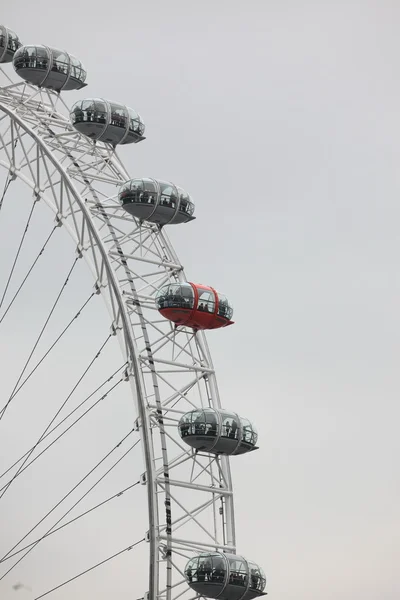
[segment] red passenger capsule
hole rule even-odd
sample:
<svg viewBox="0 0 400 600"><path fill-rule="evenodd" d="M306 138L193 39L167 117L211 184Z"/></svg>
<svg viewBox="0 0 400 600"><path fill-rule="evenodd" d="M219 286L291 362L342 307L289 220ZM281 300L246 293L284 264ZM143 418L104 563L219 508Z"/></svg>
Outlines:
<svg viewBox="0 0 400 600"><path fill-rule="evenodd" d="M156 296L156 304L159 311L163 316L178 325L190 327L197 330L202 329L214 329L224 327L233 324L232 318L233 312L232 307L226 297L220 294L210 287L199 284L186 283L178 283L168 284L160 288Z"/></svg>

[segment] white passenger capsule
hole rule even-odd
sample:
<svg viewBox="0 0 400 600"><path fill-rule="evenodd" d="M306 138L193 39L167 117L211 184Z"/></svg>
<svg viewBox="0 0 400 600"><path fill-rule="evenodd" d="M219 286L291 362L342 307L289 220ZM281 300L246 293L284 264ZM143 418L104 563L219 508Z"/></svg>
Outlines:
<svg viewBox="0 0 400 600"><path fill-rule="evenodd" d="M242 454L257 449L256 445L258 436L256 429L247 419L240 417L235 413L224 410L218 410L211 408L207 408L191 411L183 415L180 420L178 426L180 436L185 443L199 451L213 454L234 455Z"/></svg>
<svg viewBox="0 0 400 600"><path fill-rule="evenodd" d="M16 33L9 29L1 25L0 26L0 63L7 63L12 62L15 53L22 45Z"/></svg>
<svg viewBox="0 0 400 600"><path fill-rule="evenodd" d="M119 194L120 201L124 209L132 215L142 221L149 221L160 225L185 223L194 219L194 204L190 196L186 191L172 183L149 178L142 179L133 179L125 183L121 188Z"/></svg>
<svg viewBox="0 0 400 600"><path fill-rule="evenodd" d="M71 110L70 116L71 122L75 129L93 140L103 142L114 146L121 144L137 143L145 139L143 135L145 127L140 115L130 108L104 99L90 98L75 103Z"/></svg>
<svg viewBox="0 0 400 600"><path fill-rule="evenodd" d="M13 66L18 75L31 84L57 91L68 90L76 90L85 86L86 72L82 64L78 59L66 52L45 46L26 45L19 48L15 53L13 60Z"/></svg>
<svg viewBox="0 0 400 600"><path fill-rule="evenodd" d="M185 568L185 576L189 586L199 595L206 598L217 598L221 600L252 600L265 594L266 579L262 568L253 562L247 561L244 557L233 554L214 552L200 554L189 561Z"/></svg>

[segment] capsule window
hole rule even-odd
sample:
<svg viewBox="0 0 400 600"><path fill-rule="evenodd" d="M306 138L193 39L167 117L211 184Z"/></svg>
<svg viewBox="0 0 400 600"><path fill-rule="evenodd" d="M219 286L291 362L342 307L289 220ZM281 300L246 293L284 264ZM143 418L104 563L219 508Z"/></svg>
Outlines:
<svg viewBox="0 0 400 600"><path fill-rule="evenodd" d="M179 203L179 210L180 212L184 212L186 214L190 214L189 210L190 201L188 193L180 187L176 187L178 193Z"/></svg>
<svg viewBox="0 0 400 600"><path fill-rule="evenodd" d="M48 69L49 63L49 56L47 51L46 48L40 47L36 47L38 48L33 48L33 51L37 57L35 66L36 66L41 69L46 70ZM32 56L33 58L33 54L32 52Z"/></svg>
<svg viewBox="0 0 400 600"><path fill-rule="evenodd" d="M182 194L180 196L180 203L179 210L182 212L186 213L188 212L187 207L188 209L188 197Z"/></svg>
<svg viewBox="0 0 400 600"><path fill-rule="evenodd" d="M139 115L132 109L128 109L129 117L129 130L140 135L143 133L141 125L142 125Z"/></svg>
<svg viewBox="0 0 400 600"><path fill-rule="evenodd" d="M36 51L35 47L24 47L15 54L14 63L16 69L21 68L36 68Z"/></svg>
<svg viewBox="0 0 400 600"><path fill-rule="evenodd" d="M157 294L156 299L157 306L159 309L166 308L174 308L193 309L194 303L194 295L192 287L186 283L180 284L171 284L160 289Z"/></svg>
<svg viewBox="0 0 400 600"><path fill-rule="evenodd" d="M15 52L18 48L20 46L16 33L10 30L8 30L8 39L7 48L12 51ZM0 35L0 46L4 46L4 37Z"/></svg>
<svg viewBox="0 0 400 600"><path fill-rule="evenodd" d="M185 570L185 574L190 584L191 583L204 582L223 583L225 579L226 570L224 561L220 555L216 554L204 554L206 555L201 555L190 560Z"/></svg>
<svg viewBox="0 0 400 600"><path fill-rule="evenodd" d="M255 427L246 419L242 419L242 440L253 445L256 445L258 437L257 431Z"/></svg>
<svg viewBox="0 0 400 600"><path fill-rule="evenodd" d="M167 300L168 290L169 286L164 286L158 290L155 300L156 300L156 305L158 309L168 308L167 307Z"/></svg>
<svg viewBox="0 0 400 600"><path fill-rule="evenodd" d="M74 57L71 56L71 76L77 79L79 79L81 74L80 61Z"/></svg>
<svg viewBox="0 0 400 600"><path fill-rule="evenodd" d="M160 183L160 205L170 208L175 210L177 203L178 199L177 192L176 188L170 184Z"/></svg>
<svg viewBox="0 0 400 600"><path fill-rule="evenodd" d="M209 556L205 556L207 557L200 557L199 560L197 573L198 577L198 581L209 581L211 576L212 570L212 565L211 560Z"/></svg>
<svg viewBox="0 0 400 600"><path fill-rule="evenodd" d="M155 204L156 196L154 183L146 180L142 180L136 179L137 180L132 180L125 185L120 195L121 200L127 199L127 201L135 203L151 204Z"/></svg>
<svg viewBox="0 0 400 600"><path fill-rule="evenodd" d="M191 434L191 415L185 415L180 419L179 424L179 428L181 437L183 438Z"/></svg>
<svg viewBox="0 0 400 600"><path fill-rule="evenodd" d="M205 435L206 433L206 423L204 411L197 411L192 413L192 434L197 435Z"/></svg>
<svg viewBox="0 0 400 600"><path fill-rule="evenodd" d="M125 111L123 107L119 107L113 106L111 108L111 125L122 128L126 128L127 120Z"/></svg>
<svg viewBox="0 0 400 600"><path fill-rule="evenodd" d="M95 103L95 111L94 118L95 122L103 124L106 124L107 120L107 107L105 102L101 100L96 100Z"/></svg>
<svg viewBox="0 0 400 600"><path fill-rule="evenodd" d="M52 71L59 72L68 76L70 63L69 56L64 52L62 52L55 50L53 52L53 60Z"/></svg>
<svg viewBox="0 0 400 600"><path fill-rule="evenodd" d="M197 305L198 310L206 312L214 313L215 307L215 296L212 290L204 290L200 288L198 290L198 307Z"/></svg>
<svg viewBox="0 0 400 600"><path fill-rule="evenodd" d="M243 587L247 586L247 565L244 560L239 557L235 558L229 558L229 567L230 571L229 578L229 584Z"/></svg>
<svg viewBox="0 0 400 600"><path fill-rule="evenodd" d="M174 293L174 289L173 285L168 285L161 288L158 292L156 296L156 301L158 309L168 308L173 305Z"/></svg>
<svg viewBox="0 0 400 600"><path fill-rule="evenodd" d="M179 208L180 212L185 212L183 213L190 215L188 216L192 216L194 212L194 204L189 200L189 196L186 194L181 194L180 197L180 204Z"/></svg>
<svg viewBox="0 0 400 600"><path fill-rule="evenodd" d="M224 583L226 574L226 567L225 563L223 559L220 555L217 554L212 556L211 561L212 559L212 568L211 581L214 583L220 583L220 584Z"/></svg>
<svg viewBox="0 0 400 600"><path fill-rule="evenodd" d="M157 196L157 188L155 182L147 179L143 180L144 186L144 191L142 197L140 201L144 203L151 204L155 204Z"/></svg>
<svg viewBox="0 0 400 600"><path fill-rule="evenodd" d="M151 192L155 194L157 193L157 188L155 182L149 179L145 179L143 180L144 182L145 190Z"/></svg>
<svg viewBox="0 0 400 600"><path fill-rule="evenodd" d="M189 583L196 582L198 581L197 575L199 558L195 557L196 558L191 559L187 565L185 570L185 574Z"/></svg>
<svg viewBox="0 0 400 600"><path fill-rule="evenodd" d="M253 429L251 423L247 419L243 418L241 419L242 429L242 440L247 443L251 444L256 443L252 440L254 439L253 433Z"/></svg>
<svg viewBox="0 0 400 600"><path fill-rule="evenodd" d="M230 320L232 318L233 314L233 310L229 303L228 299L223 295L218 293L218 298L219 302L218 309L218 316L225 318Z"/></svg>
<svg viewBox="0 0 400 600"><path fill-rule="evenodd" d="M81 81L83 83L86 79L87 74L81 62L75 57L71 55L69 55L71 68L71 77L72 77Z"/></svg>
<svg viewBox="0 0 400 600"><path fill-rule="evenodd" d="M250 562L248 564L249 569L250 589L256 590L262 592L265 587L266 581L264 573L260 567L254 563Z"/></svg>
<svg viewBox="0 0 400 600"><path fill-rule="evenodd" d="M71 112L71 116L72 124L80 123L84 121L87 119L86 110L84 114L83 107L84 102L81 101L76 103L73 107Z"/></svg>
<svg viewBox="0 0 400 600"><path fill-rule="evenodd" d="M134 193L139 194L144 191L144 185L142 180L135 180L131 182L130 187L131 191Z"/></svg>
<svg viewBox="0 0 400 600"><path fill-rule="evenodd" d="M233 415L224 415L223 417L222 424L221 437L224 437L232 439L238 439L238 435L239 431L237 418Z"/></svg>
<svg viewBox="0 0 400 600"><path fill-rule="evenodd" d="M211 410L206 410L205 413L205 424L206 422L205 433L206 435L216 437L218 432L218 421L217 416L215 412Z"/></svg>
<svg viewBox="0 0 400 600"><path fill-rule="evenodd" d="M92 100L84 100L82 104L83 117L83 121L88 122L94 122L96 109L95 104Z"/></svg>
<svg viewBox="0 0 400 600"><path fill-rule="evenodd" d="M194 305L194 294L192 286L189 284L181 284L181 291L183 302L182 307L184 308L188 308L193 309Z"/></svg>

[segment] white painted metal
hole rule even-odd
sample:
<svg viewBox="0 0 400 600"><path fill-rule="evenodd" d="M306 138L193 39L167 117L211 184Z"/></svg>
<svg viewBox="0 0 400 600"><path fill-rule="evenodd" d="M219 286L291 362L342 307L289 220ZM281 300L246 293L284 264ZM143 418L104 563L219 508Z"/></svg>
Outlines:
<svg viewBox="0 0 400 600"><path fill-rule="evenodd" d="M24 82L14 83L2 69L4 84L0 89L0 163L12 178L18 177L32 189L33 200L46 203L54 213L56 222L66 229L74 241L78 255L85 259L93 275L96 289L103 297L108 307L113 330L119 339L124 357L129 363L128 374L137 408L137 424L141 435L145 469L143 480L147 486L149 517L149 598L175 600L179 597L191 598L193 593L185 584L183 592L183 566L192 553L206 548L235 552L235 533L232 483L228 458L196 453L182 442L176 428L177 416L199 406L221 408L214 368L204 333L184 328L175 329L170 322L161 318L154 304L154 296L159 287L170 281L186 281L184 270L164 231L154 224L140 224L123 210L117 199L118 186L130 177L113 149L101 143L94 143L74 130L68 120L68 108L59 94L29 86Z"/></svg>

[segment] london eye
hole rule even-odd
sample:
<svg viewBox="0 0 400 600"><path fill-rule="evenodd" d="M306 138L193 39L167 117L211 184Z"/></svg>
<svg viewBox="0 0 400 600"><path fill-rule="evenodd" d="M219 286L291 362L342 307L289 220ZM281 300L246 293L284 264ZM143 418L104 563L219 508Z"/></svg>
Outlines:
<svg viewBox="0 0 400 600"><path fill-rule="evenodd" d="M258 445L257 431L251 420L251 405L238 415L220 393L205 331L220 330L214 334L224 336L224 328L234 324L233 299L218 291L218 282L195 283L195 273L188 278L167 234L177 226L201 229L192 195L178 184L127 171L118 154L118 146L145 142L145 120L128 99L90 98L90 79L81 60L66 51L43 45L24 45L13 30L0 27L0 163L4 185L0 199L0 231L4 241L0 269L0 335L4 341L0 430L1 450L0 503L12 510L23 496L32 498L12 529L1 542L0 586L16 582L26 561L30 561L51 536L62 535L78 519L108 502L118 512L118 498L143 491L145 500L129 498L136 522L128 524L130 542L122 549L82 565L82 571L60 583L44 575L52 570L37 559L34 571L44 574L32 597L41 598L100 565L126 552L136 575L131 598L172 600L205 597L226 600L250 600L266 594L266 576L254 557L243 557L236 542L234 500L230 460L246 461ZM79 485L100 466L99 473L111 456L100 482L114 467L131 476L127 486L94 506L83 503L81 512L71 512L89 492L75 497ZM96 464L93 448L86 449L84 425L96 431L105 456ZM34 495L38 487L49 491L45 506L35 505ZM78 90L81 98L69 106L68 91ZM78 464L70 458L71 445L78 449ZM31 424L28 436L20 431L21 421ZM47 456L57 456L51 464Z"/></svg>

